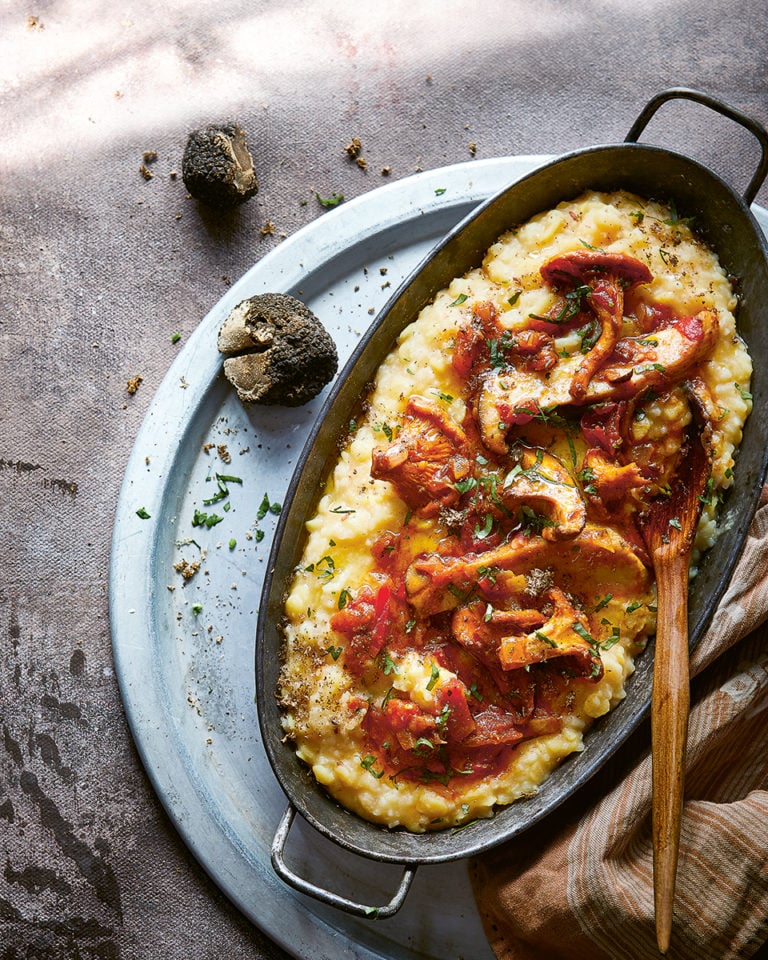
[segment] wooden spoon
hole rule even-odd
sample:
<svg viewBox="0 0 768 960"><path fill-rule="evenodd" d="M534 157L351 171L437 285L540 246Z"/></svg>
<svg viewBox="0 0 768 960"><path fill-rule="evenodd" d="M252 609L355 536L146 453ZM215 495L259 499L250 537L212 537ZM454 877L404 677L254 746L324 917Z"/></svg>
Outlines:
<svg viewBox="0 0 768 960"><path fill-rule="evenodd" d="M684 765L689 709L688 616L688 583L690 559L704 495L711 475L712 451L712 428L698 396L689 390L694 416L671 488L671 495L653 499L643 526L643 535L653 563L657 583L658 605L651 715L652 755L652 808L654 899L657 943L660 953L666 953L670 943L683 795Z"/></svg>

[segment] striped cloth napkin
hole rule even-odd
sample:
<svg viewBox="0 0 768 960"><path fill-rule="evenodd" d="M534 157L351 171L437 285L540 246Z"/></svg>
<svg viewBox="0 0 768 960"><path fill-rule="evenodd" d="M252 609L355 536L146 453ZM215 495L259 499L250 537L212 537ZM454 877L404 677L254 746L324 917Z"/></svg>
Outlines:
<svg viewBox="0 0 768 960"><path fill-rule="evenodd" d="M691 658L692 688L684 802L670 960L742 960L753 957L768 937L768 627L761 626L768 617L768 486L749 532L744 552L711 626ZM651 812L651 761L646 726L581 792L538 826L470 864L474 890L489 942L500 960L658 960L653 907Z"/></svg>

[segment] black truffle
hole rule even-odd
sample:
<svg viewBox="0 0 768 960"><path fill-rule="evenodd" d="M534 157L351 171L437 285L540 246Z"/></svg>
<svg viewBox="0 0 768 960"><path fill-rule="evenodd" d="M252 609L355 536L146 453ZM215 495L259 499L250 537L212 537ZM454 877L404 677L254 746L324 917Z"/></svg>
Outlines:
<svg viewBox="0 0 768 960"><path fill-rule="evenodd" d="M289 406L300 406L316 396L335 374L338 366L337 350L332 339L318 318L302 303L289 295L278 293L264 293L243 301L234 308L222 326L218 338L218 350L226 355L223 371L243 402Z"/></svg>
<svg viewBox="0 0 768 960"><path fill-rule="evenodd" d="M189 193L197 199L214 208L227 209L243 203L257 192L258 184L251 155L247 147L245 133L235 121L191 131L182 158L182 176Z"/></svg>

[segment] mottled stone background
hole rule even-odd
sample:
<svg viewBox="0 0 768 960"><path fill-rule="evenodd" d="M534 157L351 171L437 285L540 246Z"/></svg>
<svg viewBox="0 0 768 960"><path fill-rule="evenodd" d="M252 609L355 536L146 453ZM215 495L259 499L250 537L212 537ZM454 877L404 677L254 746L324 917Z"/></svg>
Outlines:
<svg viewBox="0 0 768 960"><path fill-rule="evenodd" d="M354 196L394 178L476 157L550 153L623 138L641 105L658 90L677 85L699 86L767 122L768 41L763 0L561 1L556 0L347 2L343 0L183 0L140 3L135 0L5 0L0 9L0 503L3 560L0 591L0 958L259 958L284 956L211 885L170 825L141 768L122 710L111 654L107 592L111 527L122 473L147 406L183 341L232 282L277 243L323 213L314 193ZM188 199L178 171L188 130L225 117L238 118L247 131L261 185L258 196L229 219L213 219ZM726 122L672 103L643 138L689 152L744 187L757 158L752 139ZM361 137L368 170L359 169L342 150L353 136ZM149 181L138 172L145 150L158 151ZM132 396L125 383L138 373L144 380Z"/></svg>

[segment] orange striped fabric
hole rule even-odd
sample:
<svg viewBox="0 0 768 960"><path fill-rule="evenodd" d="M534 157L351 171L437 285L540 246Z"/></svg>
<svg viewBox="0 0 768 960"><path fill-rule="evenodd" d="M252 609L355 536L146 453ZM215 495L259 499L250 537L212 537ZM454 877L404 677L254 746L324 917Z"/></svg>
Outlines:
<svg viewBox="0 0 768 960"><path fill-rule="evenodd" d="M762 505L753 521L742 558L710 629L692 657L692 702L687 750L685 792L670 960L747 960L768 940L768 625L768 505ZM654 926L651 821L651 766L647 730L641 730L577 796L536 828L471 863L473 887L488 938L498 960L653 960L659 957Z"/></svg>

